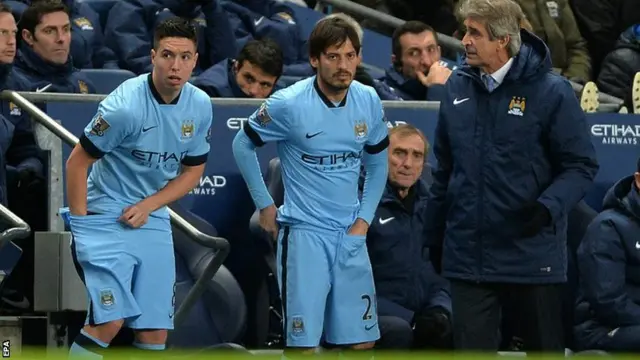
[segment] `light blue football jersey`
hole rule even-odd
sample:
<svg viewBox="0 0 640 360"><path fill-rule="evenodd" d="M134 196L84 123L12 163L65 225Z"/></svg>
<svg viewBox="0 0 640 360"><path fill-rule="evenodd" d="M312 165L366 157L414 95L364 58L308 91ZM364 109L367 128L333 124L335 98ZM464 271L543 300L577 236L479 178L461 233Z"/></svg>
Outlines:
<svg viewBox="0 0 640 360"><path fill-rule="evenodd" d="M88 212L120 214L128 206L135 204L157 192L178 175L182 165L195 166L206 162L210 148L209 141L213 115L211 100L207 94L187 82L179 95L170 105L165 103L153 85L150 74L144 74L124 82L100 103L96 114L80 138L80 143L89 154L99 160L94 163L88 178ZM165 218L169 216L166 207L156 211L151 215Z"/></svg>
<svg viewBox="0 0 640 360"><path fill-rule="evenodd" d="M350 86L346 96L340 104L333 104L320 90L314 76L275 93L251 116L244 130L254 144L260 146L267 142L277 142L277 150L281 163L285 193L284 203L278 211L278 221L289 225L304 224L331 230L345 229L355 221L359 208L358 184L361 171L363 151L374 154L384 150L388 145L388 132L382 104L374 89L355 81Z"/></svg>

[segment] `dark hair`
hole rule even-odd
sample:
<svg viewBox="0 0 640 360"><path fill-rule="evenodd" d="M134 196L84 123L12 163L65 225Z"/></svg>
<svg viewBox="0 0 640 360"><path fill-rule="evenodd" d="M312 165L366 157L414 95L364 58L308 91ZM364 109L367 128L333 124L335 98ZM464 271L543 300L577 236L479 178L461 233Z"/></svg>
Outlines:
<svg viewBox="0 0 640 360"><path fill-rule="evenodd" d="M0 2L0 13L8 13L12 14L12 10L8 5L3 2Z"/></svg>
<svg viewBox="0 0 640 360"><path fill-rule="evenodd" d="M58 0L43 0L32 2L31 4L23 13L19 22L19 27L20 31L25 30L29 31L35 39L35 27L40 24L43 16L57 12L63 12L69 15L70 13L69 8L62 2Z"/></svg>
<svg viewBox="0 0 640 360"><path fill-rule="evenodd" d="M437 33L434 28L422 22L418 21L407 21L402 25L397 28L393 33L392 38L392 52L398 60L402 55L402 47L400 43L400 37L403 35L408 33L413 34L418 34L422 33L426 31L433 33L436 43L438 43L438 38Z"/></svg>
<svg viewBox="0 0 640 360"><path fill-rule="evenodd" d="M328 19L324 19L318 22L312 31L309 38L309 56L312 58L317 58L331 46L341 46L347 39L351 41L356 53L360 54L361 43L356 29L344 20L337 17Z"/></svg>
<svg viewBox="0 0 640 360"><path fill-rule="evenodd" d="M637 172L640 172L640 157L637 162Z"/></svg>
<svg viewBox="0 0 640 360"><path fill-rule="evenodd" d="M240 52L236 59L239 69L243 66L244 60L258 67L267 74L279 78L282 74L284 63L282 50L276 42L268 38L264 38L260 40L251 40L247 42Z"/></svg>
<svg viewBox="0 0 640 360"><path fill-rule="evenodd" d="M198 43L196 26L194 25L192 21L184 18L176 17L172 17L161 22L157 25L154 31L154 49L157 49L160 41L165 38L171 37L186 38L192 41L197 48Z"/></svg>

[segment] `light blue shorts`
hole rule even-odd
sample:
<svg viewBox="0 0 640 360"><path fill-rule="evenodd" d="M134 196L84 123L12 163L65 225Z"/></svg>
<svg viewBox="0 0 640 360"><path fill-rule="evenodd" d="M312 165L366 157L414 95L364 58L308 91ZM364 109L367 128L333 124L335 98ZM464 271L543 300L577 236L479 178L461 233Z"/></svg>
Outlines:
<svg viewBox="0 0 640 360"><path fill-rule="evenodd" d="M277 257L278 265L278 277L283 305L285 342L286 347L317 347L322 338L329 343L337 345L346 345L377 341L380 336L377 321L377 305L372 270L367 250L365 236L351 236L343 232L317 231L306 229L283 227L279 233Z"/></svg>
<svg viewBox="0 0 640 360"><path fill-rule="evenodd" d="M69 216L72 235L72 253L78 271L87 289L89 304L87 324L100 324L121 319L125 319L125 326L135 329L173 329L173 321L175 297L175 265L172 235L169 220L151 217L143 227L135 229L126 226L118 222L118 216L112 215L95 214L84 216Z"/></svg>

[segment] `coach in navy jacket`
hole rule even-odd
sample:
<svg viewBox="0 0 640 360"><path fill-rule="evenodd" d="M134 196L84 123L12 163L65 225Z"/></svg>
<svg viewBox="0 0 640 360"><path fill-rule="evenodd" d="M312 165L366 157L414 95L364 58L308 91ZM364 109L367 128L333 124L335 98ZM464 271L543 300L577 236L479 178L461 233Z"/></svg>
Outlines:
<svg viewBox="0 0 640 360"><path fill-rule="evenodd" d="M367 246L372 266L378 302L378 313L382 316L394 316L402 319L410 326L415 328L414 336L416 344L427 345L438 345L447 341L450 332L451 300L447 281L438 275L430 261L429 247L430 243L425 236L424 227L428 192L426 183L421 177L428 148L426 139L420 131L411 125L403 124L391 129L389 135L389 179L387 185L367 234ZM426 327L431 329L421 333Z"/></svg>
<svg viewBox="0 0 640 360"><path fill-rule="evenodd" d="M456 347L465 350L497 350L500 302L507 297L515 295L527 310L523 322L530 333L525 334L530 351L564 351L561 306L561 284L566 282L567 262L567 214L581 199L591 186L598 168L585 117L571 86L566 80L551 71L550 53L543 41L525 30L519 31L523 11L511 0L492 0L490 10L473 0L468 0L460 6L467 30L463 43L468 53L463 67L453 73L446 83L446 93L441 103L433 150L437 163L429 201L427 224L429 237L443 241L442 274L451 280ZM490 36L486 24L491 24L493 31L512 35ZM498 16L507 16L497 25Z"/></svg>
<svg viewBox="0 0 640 360"><path fill-rule="evenodd" d="M575 328L575 337L578 348L582 350L595 349L599 350L629 352L640 351L640 166L640 160L635 175L622 179L605 196L603 210L591 223L578 250L578 260L580 283L580 299L577 306L576 319L579 324Z"/></svg>

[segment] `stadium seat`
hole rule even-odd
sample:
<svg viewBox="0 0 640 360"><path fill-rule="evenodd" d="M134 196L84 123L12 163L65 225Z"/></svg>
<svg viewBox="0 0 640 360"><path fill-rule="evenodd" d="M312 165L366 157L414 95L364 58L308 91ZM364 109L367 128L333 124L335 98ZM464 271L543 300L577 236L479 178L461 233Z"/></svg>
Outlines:
<svg viewBox="0 0 640 360"><path fill-rule="evenodd" d="M100 16L100 21L102 29L104 29L109 12L113 6L118 0L79 0L82 2L89 4L94 11Z"/></svg>
<svg viewBox="0 0 640 360"><path fill-rule="evenodd" d="M203 297L196 302L186 318L170 335L169 342L172 347L187 348L205 348L226 343L237 342L244 335L247 319L247 310L244 295L238 283L231 273L223 265L208 284ZM176 261L176 309L178 309L184 298L214 256L215 252L192 241L185 233L174 227L173 232ZM216 230L206 221L182 207L177 202L169 207L202 232L212 236L217 236Z"/></svg>
<svg viewBox="0 0 640 360"><path fill-rule="evenodd" d="M259 344L264 344L268 347L279 347L282 340L282 319L281 308L282 308L276 274L277 274L275 244L272 238L263 231L259 224L259 211L255 211L250 220L249 229L254 241L262 247L267 247L270 251L265 252L265 262L267 269L267 276L263 278L258 290L256 306L256 335ZM269 163L265 181L269 192L273 199L276 206L282 205L284 198L284 187L282 181L280 162L279 158L273 158Z"/></svg>
<svg viewBox="0 0 640 360"><path fill-rule="evenodd" d="M128 79L132 78L136 76L133 72L127 70L101 69L82 69L81 71L95 87L98 94L109 94L123 82Z"/></svg>

